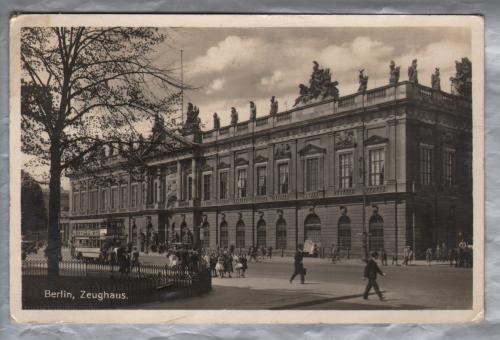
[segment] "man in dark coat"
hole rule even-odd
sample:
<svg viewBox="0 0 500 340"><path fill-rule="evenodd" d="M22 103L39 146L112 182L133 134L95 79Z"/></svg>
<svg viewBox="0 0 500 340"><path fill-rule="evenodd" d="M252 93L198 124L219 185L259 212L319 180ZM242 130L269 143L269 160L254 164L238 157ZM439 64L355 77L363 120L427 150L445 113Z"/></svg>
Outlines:
<svg viewBox="0 0 500 340"><path fill-rule="evenodd" d="M291 284L292 282L297 275L300 275L301 279L301 284L304 284L305 279L304 276L303 255L303 249L302 245L299 245L295 254L294 259L294 271L289 281L290 281Z"/></svg>
<svg viewBox="0 0 500 340"><path fill-rule="evenodd" d="M373 287L380 300L384 302L384 298L380 290L377 281L377 274L379 274L383 276L387 275L381 271L376 261L378 257L378 252L372 252L370 260L365 260L366 264L364 271L364 279L369 279L367 284L363 295L363 299L368 299L368 295L372 287Z"/></svg>

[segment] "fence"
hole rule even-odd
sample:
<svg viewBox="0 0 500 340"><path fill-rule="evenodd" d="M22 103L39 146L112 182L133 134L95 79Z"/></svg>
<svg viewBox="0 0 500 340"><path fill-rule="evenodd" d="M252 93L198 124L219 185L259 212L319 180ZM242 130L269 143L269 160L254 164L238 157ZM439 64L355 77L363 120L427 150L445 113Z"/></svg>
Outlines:
<svg viewBox="0 0 500 340"><path fill-rule="evenodd" d="M167 299L205 294L211 290L211 278L210 271L204 266L199 265L194 268L170 268L158 265L140 265L130 266L130 273L120 273L118 265L113 265L72 261L63 261L59 263L59 278L49 280L47 276L47 261L23 261L22 268L22 301L24 309L95 309L124 307Z"/></svg>

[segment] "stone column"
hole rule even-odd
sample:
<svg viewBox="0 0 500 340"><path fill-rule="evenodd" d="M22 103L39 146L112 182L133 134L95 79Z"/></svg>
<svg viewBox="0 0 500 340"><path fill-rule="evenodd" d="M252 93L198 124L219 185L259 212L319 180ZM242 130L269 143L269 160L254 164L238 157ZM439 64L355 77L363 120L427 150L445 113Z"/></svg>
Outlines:
<svg viewBox="0 0 500 340"><path fill-rule="evenodd" d="M176 182L177 182L176 185L177 193L176 191L177 201L179 201L182 199L181 195L182 189L181 191L182 179L182 169L180 161L177 161L177 165Z"/></svg>
<svg viewBox="0 0 500 340"><path fill-rule="evenodd" d="M191 166L192 170L192 189L191 187L192 193L192 199L195 200L198 198L198 179L197 162L196 158L192 158Z"/></svg>

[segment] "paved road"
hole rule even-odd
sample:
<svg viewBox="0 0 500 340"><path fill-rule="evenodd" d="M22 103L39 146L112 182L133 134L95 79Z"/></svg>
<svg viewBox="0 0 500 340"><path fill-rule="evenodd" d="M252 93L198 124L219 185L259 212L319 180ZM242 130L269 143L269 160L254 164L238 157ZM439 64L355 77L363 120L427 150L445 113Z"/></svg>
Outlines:
<svg viewBox="0 0 500 340"><path fill-rule="evenodd" d="M379 283L388 301L380 302L375 295L371 295L368 301L361 299L365 283L362 279L363 262L356 260L334 264L326 260L306 258L303 263L307 269L306 284L301 285L298 277L292 285L288 281L293 269L293 258L278 258L257 263L250 263L246 278L213 278L213 291L203 296L179 300L173 300L149 304L133 308L158 309L318 309L324 310L377 309L469 309L472 303L472 269L453 268L445 264L435 264L430 267L422 264L408 267L394 266L382 267L388 276L379 279ZM166 257L142 254L140 259L142 263L164 264ZM63 257L68 260L69 254L64 250ZM30 255L30 258L42 257Z"/></svg>
<svg viewBox="0 0 500 340"><path fill-rule="evenodd" d="M308 271L305 284L301 285L297 277L293 285L288 282L293 268L293 260L289 258L278 258L258 263L250 263L246 278L213 278L213 292L201 297L144 305L143 308L168 309L327 309L469 309L472 303L472 269L452 268L444 264L436 264L431 266L421 265L402 267L390 266L382 268L388 275L379 279L379 283L387 298L387 302L381 302L372 294L367 302L361 298L365 283L362 279L363 265L362 261L355 261L333 264L325 260L315 259L305 259L304 264ZM151 263L162 260L151 259Z"/></svg>

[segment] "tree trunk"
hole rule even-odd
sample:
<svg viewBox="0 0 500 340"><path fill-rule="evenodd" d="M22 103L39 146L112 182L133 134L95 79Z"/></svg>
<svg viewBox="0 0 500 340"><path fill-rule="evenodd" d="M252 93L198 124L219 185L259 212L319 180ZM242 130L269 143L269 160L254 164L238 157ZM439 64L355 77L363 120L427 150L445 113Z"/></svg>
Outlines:
<svg viewBox="0 0 500 340"><path fill-rule="evenodd" d="M48 237L48 246L47 250L48 264L48 278L57 278L59 275L59 257L61 249L59 224L60 206L60 192L61 176L60 153L60 149L57 142L53 142L51 148L50 180L49 189L49 214Z"/></svg>

